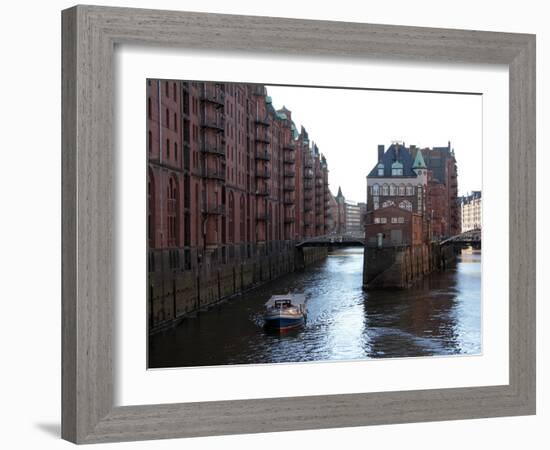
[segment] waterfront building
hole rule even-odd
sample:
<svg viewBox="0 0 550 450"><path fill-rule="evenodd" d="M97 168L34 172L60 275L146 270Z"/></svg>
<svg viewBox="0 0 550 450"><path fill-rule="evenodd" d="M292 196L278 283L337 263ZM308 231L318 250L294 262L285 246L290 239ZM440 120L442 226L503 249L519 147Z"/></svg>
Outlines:
<svg viewBox="0 0 550 450"><path fill-rule="evenodd" d="M358 202L357 205L359 206L360 220L360 231L364 233L365 222L366 216L367 206L366 202Z"/></svg>
<svg viewBox="0 0 550 450"><path fill-rule="evenodd" d="M421 150L412 145L410 147L413 157L418 151L422 152L428 171L428 194L427 199L426 212L429 216L431 229L431 233L434 239L457 235L461 232L460 206L457 200L458 196L458 173L455 156L450 141L447 146L440 147L426 148Z"/></svg>
<svg viewBox="0 0 550 450"><path fill-rule="evenodd" d="M325 192L326 206L325 215L328 219L327 228L328 232L336 234L351 233L360 233L364 231L364 216L366 212L366 203L356 203L351 201L347 201L342 192L339 186L337 195L333 196L327 188Z"/></svg>
<svg viewBox="0 0 550 450"><path fill-rule="evenodd" d="M225 281L221 280L220 269L230 272L250 260L291 251L296 240L327 234L329 225L328 166L317 145L311 142L305 128L298 132L288 108L275 109L264 85L163 80L147 80L147 226L150 317L153 324L170 320L196 307L196 303L223 297ZM198 286L194 274L201 273L204 287ZM233 271L233 290L246 279L237 280ZM269 266L270 275L280 269ZM217 289L210 286L217 278ZM257 277L266 277L262 271Z"/></svg>
<svg viewBox="0 0 550 450"><path fill-rule="evenodd" d="M338 205L335 198L329 190L328 192L328 206L327 229L327 234L335 234L338 226Z"/></svg>
<svg viewBox="0 0 550 450"><path fill-rule="evenodd" d="M334 201L332 203L332 215L334 218L335 225L334 226L334 232L338 234L345 233L346 229L346 203L345 198L342 193L341 187L339 187L336 197L333 196Z"/></svg>
<svg viewBox="0 0 550 450"><path fill-rule="evenodd" d="M460 228L457 198L457 172L454 152L450 146L420 149L413 145L406 147L403 143L393 142L386 151L384 145L378 145L378 161L367 177L367 208L365 220L365 228L367 245L409 245L455 235Z"/></svg>
<svg viewBox="0 0 550 450"><path fill-rule="evenodd" d="M481 229L482 225L482 204L481 191L472 191L471 193L460 198L461 216L462 221L461 232L464 232L475 229Z"/></svg>
<svg viewBox="0 0 550 450"><path fill-rule="evenodd" d="M345 229L347 233L358 233L362 231L361 222L362 224L362 209L360 204L354 203L349 201L345 203L345 212L346 220L345 218L346 227Z"/></svg>

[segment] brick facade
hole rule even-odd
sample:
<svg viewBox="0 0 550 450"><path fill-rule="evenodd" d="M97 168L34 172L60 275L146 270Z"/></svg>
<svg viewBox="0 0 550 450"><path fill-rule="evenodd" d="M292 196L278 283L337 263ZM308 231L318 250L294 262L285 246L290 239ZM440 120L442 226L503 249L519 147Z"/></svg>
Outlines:
<svg viewBox="0 0 550 450"><path fill-rule="evenodd" d="M365 226L367 245L407 245L439 239L457 234L460 227L460 213L457 198L457 169L453 151L450 146L420 149L415 146L406 147L399 143L394 143L386 150L382 144L378 149L378 163L367 176L367 214Z"/></svg>
<svg viewBox="0 0 550 450"><path fill-rule="evenodd" d="M150 298L170 297L179 290L176 282L183 271L193 274L206 270L210 273L225 265L238 265L255 258L268 256L292 247L292 242L308 237L327 234L331 218L328 204L328 165L316 145L310 142L306 129L297 130L288 109L275 110L264 85L237 83L211 83L168 80L147 80L147 207L148 269L150 281Z"/></svg>

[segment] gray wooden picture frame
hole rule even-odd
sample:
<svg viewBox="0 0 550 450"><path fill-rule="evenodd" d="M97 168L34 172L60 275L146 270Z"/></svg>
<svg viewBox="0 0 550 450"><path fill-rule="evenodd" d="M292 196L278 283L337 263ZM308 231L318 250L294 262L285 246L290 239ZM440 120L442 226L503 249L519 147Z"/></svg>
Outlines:
<svg viewBox="0 0 550 450"><path fill-rule="evenodd" d="M62 437L76 443L87 443L279 431L535 414L535 35L228 15L87 6L76 6L62 12L62 418ZM116 44L143 44L167 47L254 52L276 55L311 55L332 58L378 58L419 61L506 64L509 69L510 269L509 286L509 385L406 391L152 405L114 406L113 388L114 236L114 171L113 116L114 82L113 54Z"/></svg>

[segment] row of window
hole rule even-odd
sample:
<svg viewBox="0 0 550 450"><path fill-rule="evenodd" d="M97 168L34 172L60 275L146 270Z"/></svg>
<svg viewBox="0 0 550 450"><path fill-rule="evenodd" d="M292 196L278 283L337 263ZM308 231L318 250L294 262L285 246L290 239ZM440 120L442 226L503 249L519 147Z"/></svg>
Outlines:
<svg viewBox="0 0 550 450"><path fill-rule="evenodd" d="M173 88L173 98L176 102L177 98L177 85L174 81L172 84ZM169 87L170 83L169 82L165 82L165 93L166 97L169 97Z"/></svg>
<svg viewBox="0 0 550 450"><path fill-rule="evenodd" d="M375 217L374 219L374 223L377 224L386 224L387 222L387 218L385 217ZM393 224L397 224L397 223L401 224L404 223L404 217L391 217L391 223Z"/></svg>
<svg viewBox="0 0 550 450"><path fill-rule="evenodd" d="M180 214L179 184L175 176L170 176L166 188L166 208L165 212L167 245L172 246L180 245L178 235L182 218ZM246 210L245 207L245 194L234 194L230 191L228 195L228 209L226 217L228 221L228 242L235 242L235 235L236 229L240 229L241 240L245 238L245 223L250 220L246 218L246 211L250 211L250 199L246 199ZM148 236L149 240L154 240L155 216L155 180L151 171L149 170L147 186L148 218L147 219ZM283 212L275 207L275 219L267 231L269 236L275 235L281 238L283 230L280 223L282 219ZM199 185L195 183L195 205L197 209L195 214L196 240L199 241L199 220L200 216L199 191ZM215 208L221 205L218 192L213 192L211 206ZM184 218L187 222L185 229L185 241L190 242L190 217ZM202 189L202 205L207 205L207 191ZM235 195L239 200L239 217L237 217L236 200ZM273 205L269 203L269 216L273 217ZM216 232L218 231L218 221L214 221ZM245 239L250 240L250 230Z"/></svg>
<svg viewBox="0 0 550 450"><path fill-rule="evenodd" d="M406 200L402 200L398 205L399 208L409 211L412 211L413 207L412 203L410 201ZM392 206L396 206L395 202L391 200L387 200L382 203L382 208L384 208ZM379 209L379 202L378 198L375 198L373 204L374 202L374 208L375 210Z"/></svg>
<svg viewBox="0 0 550 450"><path fill-rule="evenodd" d="M167 129L170 129L171 120L170 119L170 112L168 108L166 108L165 111L165 124ZM147 115L148 119L152 119L152 110L151 97L148 97L147 102ZM174 112L173 115L173 123L172 121L174 131L178 132L178 116L176 112Z"/></svg>
<svg viewBox="0 0 550 450"><path fill-rule="evenodd" d="M165 118L166 128L169 129L170 129L170 115L169 110L167 107L165 113ZM178 119L177 113L174 113L173 116L173 125L174 131L178 132L178 125L177 127Z"/></svg>
<svg viewBox="0 0 550 450"><path fill-rule="evenodd" d="M385 196L391 195L390 196L398 195L405 196L410 196L414 195L414 188L411 184L407 185L402 184L398 185L392 184L389 185L385 184L382 185L374 184L371 189L372 195L376 196L380 195ZM420 186L418 186L418 190L422 190Z"/></svg>
<svg viewBox="0 0 550 450"><path fill-rule="evenodd" d="M403 168L401 167L392 167L391 172L392 170L392 176L403 176ZM378 176L383 177L384 175L384 165L381 163L380 163L377 170Z"/></svg>
<svg viewBox="0 0 550 450"><path fill-rule="evenodd" d="M148 133L148 149L149 153L151 153L153 149L153 144L152 133L150 130ZM166 158L170 158L171 152L171 144L170 139L166 139L166 145L165 150L166 154ZM173 142L173 151L174 157L177 162L178 159L178 146L177 142Z"/></svg>

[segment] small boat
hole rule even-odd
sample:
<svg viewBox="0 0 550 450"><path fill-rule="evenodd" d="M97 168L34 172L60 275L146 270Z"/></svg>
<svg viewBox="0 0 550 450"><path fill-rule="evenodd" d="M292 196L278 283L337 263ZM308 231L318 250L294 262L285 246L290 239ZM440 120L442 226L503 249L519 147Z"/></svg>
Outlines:
<svg viewBox="0 0 550 450"><path fill-rule="evenodd" d="M266 310L264 317L266 328L283 331L299 327L305 323L306 310L305 306L306 300L305 294L289 293L285 295L273 295L265 305Z"/></svg>

